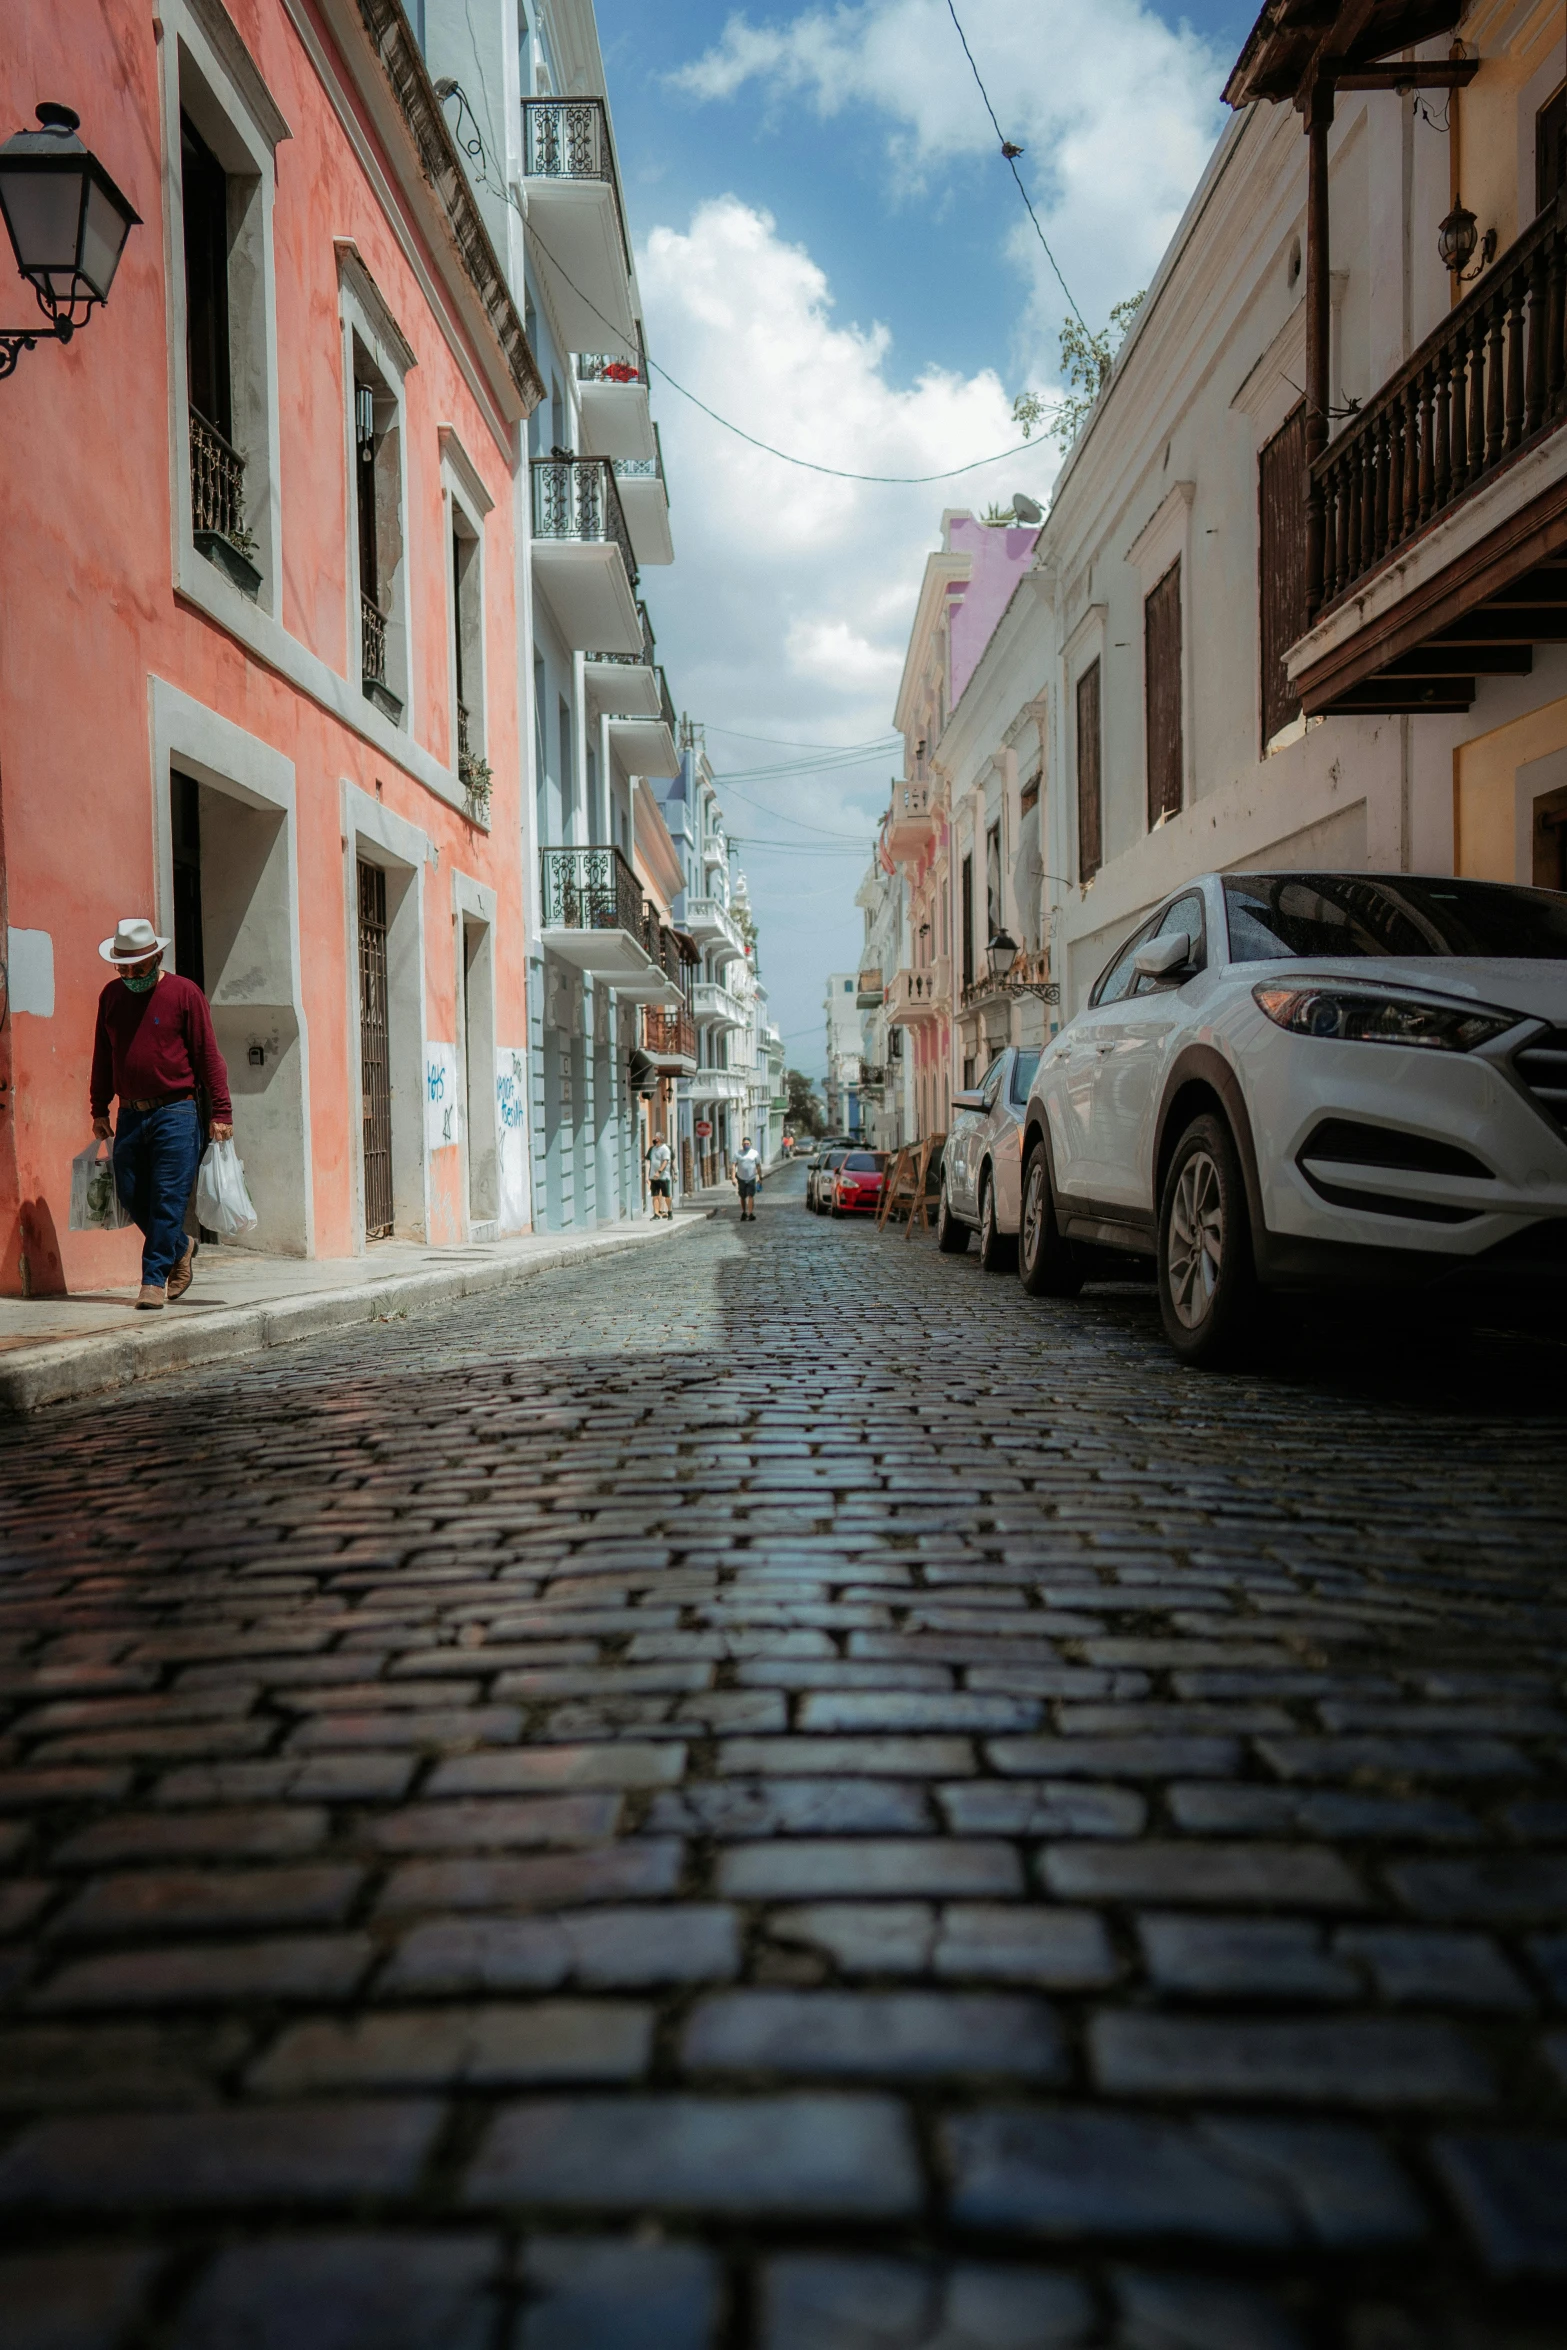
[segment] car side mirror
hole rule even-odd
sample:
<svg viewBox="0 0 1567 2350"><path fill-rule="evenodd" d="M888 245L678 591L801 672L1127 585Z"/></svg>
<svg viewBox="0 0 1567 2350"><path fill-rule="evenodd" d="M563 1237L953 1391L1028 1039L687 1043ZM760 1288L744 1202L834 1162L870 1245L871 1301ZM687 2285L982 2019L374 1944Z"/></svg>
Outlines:
<svg viewBox="0 0 1567 2350"><path fill-rule="evenodd" d="M977 1091L969 1091L953 1095L952 1106L955 1111L976 1111L984 1108L983 1095Z"/></svg>
<svg viewBox="0 0 1567 2350"><path fill-rule="evenodd" d="M1139 949L1134 958L1134 971L1138 977L1156 980L1170 979L1189 965L1192 953L1192 942L1189 933L1177 932L1158 936Z"/></svg>

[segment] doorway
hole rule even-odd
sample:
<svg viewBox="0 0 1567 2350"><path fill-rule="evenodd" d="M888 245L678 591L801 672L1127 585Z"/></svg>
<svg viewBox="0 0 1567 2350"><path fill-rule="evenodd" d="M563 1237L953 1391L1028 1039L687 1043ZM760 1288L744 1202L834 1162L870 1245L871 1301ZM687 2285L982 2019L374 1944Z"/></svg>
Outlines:
<svg viewBox="0 0 1567 2350"><path fill-rule="evenodd" d="M1563 787L1536 798L1533 804L1532 879L1535 886L1555 891L1567 891L1567 787Z"/></svg>
<svg viewBox="0 0 1567 2350"><path fill-rule="evenodd" d="M367 1241L390 1237L394 1218L386 873L380 867L358 861L360 1010L365 1224Z"/></svg>
<svg viewBox="0 0 1567 2350"><path fill-rule="evenodd" d="M468 1205L471 1225L491 1224L500 1211L496 1102L496 1057L494 1031L493 932L488 922L465 915L461 924L462 1042L464 1065L465 1127L468 1155Z"/></svg>

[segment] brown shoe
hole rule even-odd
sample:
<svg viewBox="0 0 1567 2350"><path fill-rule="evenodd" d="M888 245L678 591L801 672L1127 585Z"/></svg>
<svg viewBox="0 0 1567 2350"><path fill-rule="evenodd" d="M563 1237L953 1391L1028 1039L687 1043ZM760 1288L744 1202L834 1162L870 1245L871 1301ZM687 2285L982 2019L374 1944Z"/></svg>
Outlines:
<svg viewBox="0 0 1567 2350"><path fill-rule="evenodd" d="M198 1243L193 1239L188 1241L184 1255L171 1270L167 1284L167 1297L171 1303L182 1297L190 1287L193 1276L194 1259L197 1252Z"/></svg>
<svg viewBox="0 0 1567 2350"><path fill-rule="evenodd" d="M162 1310L167 1302L167 1293L165 1287L147 1284L142 1284L136 1303L137 1310Z"/></svg>

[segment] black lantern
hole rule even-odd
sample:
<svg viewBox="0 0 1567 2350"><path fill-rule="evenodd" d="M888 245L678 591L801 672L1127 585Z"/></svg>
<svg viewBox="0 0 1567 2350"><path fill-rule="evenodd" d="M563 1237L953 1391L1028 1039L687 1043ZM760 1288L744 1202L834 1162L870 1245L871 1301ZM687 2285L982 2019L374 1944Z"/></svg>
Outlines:
<svg viewBox="0 0 1567 2350"><path fill-rule="evenodd" d="M19 270L32 286L49 327L29 330L0 330L0 378L13 372L21 353L46 338L67 342L96 305L106 301L130 230L140 218L98 161L76 136L80 118L68 107L43 102L36 108L39 130L18 132L0 148L0 206Z"/></svg>
<svg viewBox="0 0 1567 2350"><path fill-rule="evenodd" d="M1497 241L1495 227L1486 230L1483 240L1479 238L1476 216L1462 204L1461 197L1455 196L1454 207L1439 226L1438 243L1440 259L1458 282L1463 283L1479 275L1494 257ZM1473 271L1468 266L1479 243L1480 259Z"/></svg>
<svg viewBox="0 0 1567 2350"><path fill-rule="evenodd" d="M1001 985L1017 955L1017 943L1004 929L998 929L989 941L985 952L989 975L993 984Z"/></svg>

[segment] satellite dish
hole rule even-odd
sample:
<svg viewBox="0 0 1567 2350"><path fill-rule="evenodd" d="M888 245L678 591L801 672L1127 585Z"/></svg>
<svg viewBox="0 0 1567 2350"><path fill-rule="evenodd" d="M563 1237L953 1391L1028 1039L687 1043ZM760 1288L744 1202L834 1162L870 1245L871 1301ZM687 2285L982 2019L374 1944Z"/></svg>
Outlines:
<svg viewBox="0 0 1567 2350"><path fill-rule="evenodd" d="M1020 523L1029 524L1040 524L1044 519L1044 511L1040 504L1024 494L1018 493L1013 496L1012 505L1014 514Z"/></svg>

